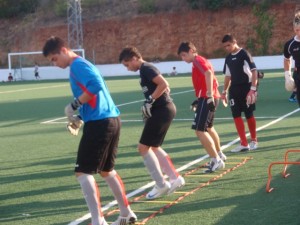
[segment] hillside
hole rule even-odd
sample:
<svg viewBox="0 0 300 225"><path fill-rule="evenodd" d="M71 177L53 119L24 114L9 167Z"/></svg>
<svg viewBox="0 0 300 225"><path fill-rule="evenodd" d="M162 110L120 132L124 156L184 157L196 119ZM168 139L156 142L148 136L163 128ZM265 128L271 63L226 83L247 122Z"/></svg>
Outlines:
<svg viewBox="0 0 300 225"><path fill-rule="evenodd" d="M223 57L224 53L220 42L224 34L229 33L236 35L241 46L246 47L251 47L251 40L258 40L258 35L254 28L259 22L259 18L253 14L253 7L245 7L234 9L224 9L216 11L190 10L181 4L182 9L174 8L154 14L141 14L134 12L126 12L126 8L110 6L98 15L97 7L92 10L83 10L82 15L83 19L84 41L84 46L87 58L98 64L114 63L118 63L118 56L121 49L127 45L134 45L141 50L145 59L152 60L157 58L160 60L177 60L177 47L181 41L189 40L195 43L200 53L208 57ZM2 68L7 68L7 52L35 51L40 51L46 39L52 35L57 35L67 40L67 18L55 18L52 13L44 9L32 15L28 16L21 21L16 20L2 20L0 24L0 31L3 34L0 39L0 64ZM274 54L281 54L284 42L293 36L292 24L293 14L297 6L297 1L284 1L283 3L272 5L272 7L265 13L273 18L274 25L272 31L272 35L268 43L267 53L271 55ZM259 52L257 48L262 48L258 45L252 45L252 52ZM47 63L40 58L36 57L32 61L39 61L41 65ZM111 11L107 11L113 9L120 14ZM136 4L133 0L129 3ZM271 31L266 28L266 32ZM181 2L176 0L178 4Z"/></svg>

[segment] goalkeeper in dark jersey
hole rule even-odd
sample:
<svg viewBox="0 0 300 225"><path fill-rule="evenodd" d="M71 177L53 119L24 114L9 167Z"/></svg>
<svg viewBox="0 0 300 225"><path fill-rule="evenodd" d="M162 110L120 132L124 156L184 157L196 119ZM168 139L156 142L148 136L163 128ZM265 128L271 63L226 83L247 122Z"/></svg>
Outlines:
<svg viewBox="0 0 300 225"><path fill-rule="evenodd" d="M228 34L223 37L222 42L225 49L229 54L226 56L223 72L225 76L224 83L224 88L222 94L223 101L227 101L227 92L229 92L229 103L234 121L240 140L240 145L230 151L233 152L237 152L257 149L258 146L256 132L256 120L254 116L256 98L257 94L257 71L256 66L249 52L238 46L236 39L232 35ZM242 118L242 112L244 112L250 133L251 139L249 145L246 136L244 122Z"/></svg>
<svg viewBox="0 0 300 225"><path fill-rule="evenodd" d="M286 42L284 46L284 61L285 81L285 86L286 90L291 92L296 90L296 97L299 105L300 107L300 11L299 11L295 13L295 14L293 22L293 27L295 34L293 38ZM295 60L295 65L293 75L291 75L291 57Z"/></svg>
<svg viewBox="0 0 300 225"><path fill-rule="evenodd" d="M138 146L139 152L143 158L145 166L152 178L156 183L154 187L146 196L147 199L155 199L165 194L169 194L185 184L183 177L179 175L167 153L163 150L161 146L171 123L176 113L176 108L170 96L170 91L168 82L164 78L158 69L151 64L143 60L142 56L136 47L131 46L123 49L120 54L119 61L130 71L140 71L140 83L145 99L144 103L141 108L145 124ZM169 181L164 179L163 173L169 176Z"/></svg>

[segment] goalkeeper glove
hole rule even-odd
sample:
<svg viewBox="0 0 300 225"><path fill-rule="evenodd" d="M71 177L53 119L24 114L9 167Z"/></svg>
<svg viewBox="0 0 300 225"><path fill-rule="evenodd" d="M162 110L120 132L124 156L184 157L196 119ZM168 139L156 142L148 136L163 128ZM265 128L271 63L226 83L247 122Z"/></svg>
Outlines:
<svg viewBox="0 0 300 225"><path fill-rule="evenodd" d="M227 91L225 90L224 89L221 95L222 102L225 108L226 107L228 106L228 102Z"/></svg>
<svg viewBox="0 0 300 225"><path fill-rule="evenodd" d="M256 88L255 86L251 86L251 88L246 97L246 103L248 106L255 103L257 99L257 95Z"/></svg>
<svg viewBox="0 0 300 225"><path fill-rule="evenodd" d="M285 87L287 91L291 91L290 92L294 90L295 86L295 84L294 80L291 75L290 71L285 71Z"/></svg>
<svg viewBox="0 0 300 225"><path fill-rule="evenodd" d="M208 97L207 99L207 103L209 111L214 112L216 108L215 104L214 99L213 97Z"/></svg>
<svg viewBox="0 0 300 225"><path fill-rule="evenodd" d="M67 129L72 135L77 136L82 125L83 125L83 121L82 121L80 116L75 116L74 115L73 120L72 122L68 122L67 127Z"/></svg>
<svg viewBox="0 0 300 225"><path fill-rule="evenodd" d="M74 100L74 101L68 104L65 108L65 114L67 117L69 121L70 122L74 122L74 118L75 112L78 108L82 106L82 103L77 99Z"/></svg>
<svg viewBox="0 0 300 225"><path fill-rule="evenodd" d="M198 105L198 99L194 101L193 101L191 105L190 106L190 110L194 111L195 113Z"/></svg>
<svg viewBox="0 0 300 225"><path fill-rule="evenodd" d="M148 97L149 98L145 100L144 103L141 108L143 118L146 119L150 118L152 115L151 111L152 105L155 101L155 99L153 99L151 95Z"/></svg>

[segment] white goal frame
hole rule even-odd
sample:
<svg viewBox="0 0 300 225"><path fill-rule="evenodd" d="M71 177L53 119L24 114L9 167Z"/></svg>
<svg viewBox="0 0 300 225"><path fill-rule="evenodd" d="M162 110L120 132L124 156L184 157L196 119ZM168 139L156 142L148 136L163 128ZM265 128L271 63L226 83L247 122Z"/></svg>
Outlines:
<svg viewBox="0 0 300 225"><path fill-rule="evenodd" d="M43 53L42 51L36 51L32 52L16 52L8 53L8 69L11 74L12 70L12 66L11 64L13 55L14 56L31 55L39 55ZM85 50L83 49L72 49L72 51L76 52L80 52L82 53L82 57L85 58Z"/></svg>

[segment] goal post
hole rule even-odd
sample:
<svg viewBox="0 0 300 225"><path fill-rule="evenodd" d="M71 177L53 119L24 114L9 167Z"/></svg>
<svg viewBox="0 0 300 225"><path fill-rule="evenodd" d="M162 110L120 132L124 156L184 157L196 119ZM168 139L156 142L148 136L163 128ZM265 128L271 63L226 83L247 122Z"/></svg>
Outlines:
<svg viewBox="0 0 300 225"><path fill-rule="evenodd" d="M19 70L19 73L22 74L22 68L29 67L34 67L36 62L40 66L45 64L46 65L50 63L43 57L42 51L34 51L32 52L16 52L8 53L8 67L9 73L11 73L16 70ZM85 50L83 49L72 49L72 51L76 52L76 53L84 58L85 58Z"/></svg>

